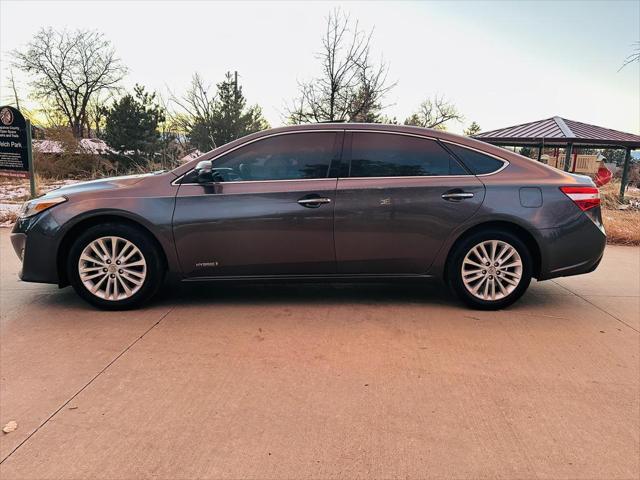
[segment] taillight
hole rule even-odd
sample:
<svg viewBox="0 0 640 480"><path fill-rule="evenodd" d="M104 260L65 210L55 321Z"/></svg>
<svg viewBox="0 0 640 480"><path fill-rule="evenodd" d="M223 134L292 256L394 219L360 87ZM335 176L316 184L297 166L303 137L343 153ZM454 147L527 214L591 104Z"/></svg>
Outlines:
<svg viewBox="0 0 640 480"><path fill-rule="evenodd" d="M582 186L564 186L559 189L565 194L583 211L585 211L600 205L600 198L599 191L596 187Z"/></svg>

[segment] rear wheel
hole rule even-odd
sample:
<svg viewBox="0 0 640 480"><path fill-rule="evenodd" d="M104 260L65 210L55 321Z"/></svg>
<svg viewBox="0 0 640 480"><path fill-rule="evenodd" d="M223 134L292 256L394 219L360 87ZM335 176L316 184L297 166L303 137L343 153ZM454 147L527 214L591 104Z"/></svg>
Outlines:
<svg viewBox="0 0 640 480"><path fill-rule="evenodd" d="M532 258L526 246L516 235L499 229L474 233L463 240L454 250L448 272L450 285L457 295L466 303L475 308L491 310L503 308L513 303L521 297L530 284L532 272Z"/></svg>
<svg viewBox="0 0 640 480"><path fill-rule="evenodd" d="M149 300L157 291L161 283L163 275L162 263L155 243L142 231L132 226L113 223L91 226L73 243L68 257L67 272L70 282L78 294L88 302L100 308L112 310L134 308Z"/></svg>

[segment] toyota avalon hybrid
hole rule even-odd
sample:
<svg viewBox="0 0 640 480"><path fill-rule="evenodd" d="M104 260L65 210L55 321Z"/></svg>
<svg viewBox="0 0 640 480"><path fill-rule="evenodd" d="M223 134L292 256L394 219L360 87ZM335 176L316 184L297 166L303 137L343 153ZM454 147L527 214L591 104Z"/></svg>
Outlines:
<svg viewBox="0 0 640 480"><path fill-rule="evenodd" d="M22 261L21 280L71 286L87 301L100 308L119 309L136 307L152 298L167 277L186 282L208 280L243 280L262 281L308 279L321 281L379 279L440 278L466 303L474 308L497 309L510 305L524 293L533 277L539 280L591 272L600 263L605 244L598 191L590 178L566 173L498 147L445 132L402 126L361 124L320 124L280 128L259 132L226 144L172 171L97 180L66 186L24 204L11 236L13 247Z"/></svg>

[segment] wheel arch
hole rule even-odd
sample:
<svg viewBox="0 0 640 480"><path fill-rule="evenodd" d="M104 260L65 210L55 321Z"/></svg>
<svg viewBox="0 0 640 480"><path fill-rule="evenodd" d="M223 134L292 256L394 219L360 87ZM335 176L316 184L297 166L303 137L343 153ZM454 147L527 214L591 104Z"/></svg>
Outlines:
<svg viewBox="0 0 640 480"><path fill-rule="evenodd" d="M542 267L542 253L539 243L531 232L524 227L516 223L504 220L498 220L494 221L487 221L474 225L460 233L448 250L444 268L444 279L448 281L448 271L452 260L453 254L460 243L465 240L468 236L487 229L495 229L508 232L517 236L524 243L532 257L533 269L533 278L539 278Z"/></svg>
<svg viewBox="0 0 640 480"><path fill-rule="evenodd" d="M165 250L155 234L143 223L130 217L116 213L102 213L83 218L70 227L64 234L59 244L56 255L56 264L59 286L63 287L69 284L67 276L66 262L73 242L80 232L95 225L111 222L116 223L125 224L138 229L149 236L158 250L164 269L168 269L168 259Z"/></svg>

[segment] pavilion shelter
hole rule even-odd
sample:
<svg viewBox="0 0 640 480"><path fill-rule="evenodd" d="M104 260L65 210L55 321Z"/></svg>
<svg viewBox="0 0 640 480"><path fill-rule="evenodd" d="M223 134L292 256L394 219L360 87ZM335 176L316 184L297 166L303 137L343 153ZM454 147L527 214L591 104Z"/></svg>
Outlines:
<svg viewBox="0 0 640 480"><path fill-rule="evenodd" d="M507 147L532 147L538 149L537 160L541 161L544 148L564 148L565 154L561 167L566 171L575 172L579 148L600 149L625 149L625 156L622 173L620 196L623 200L627 182L632 150L640 149L640 136L633 134L554 116L550 118L476 134L473 138L492 144Z"/></svg>

